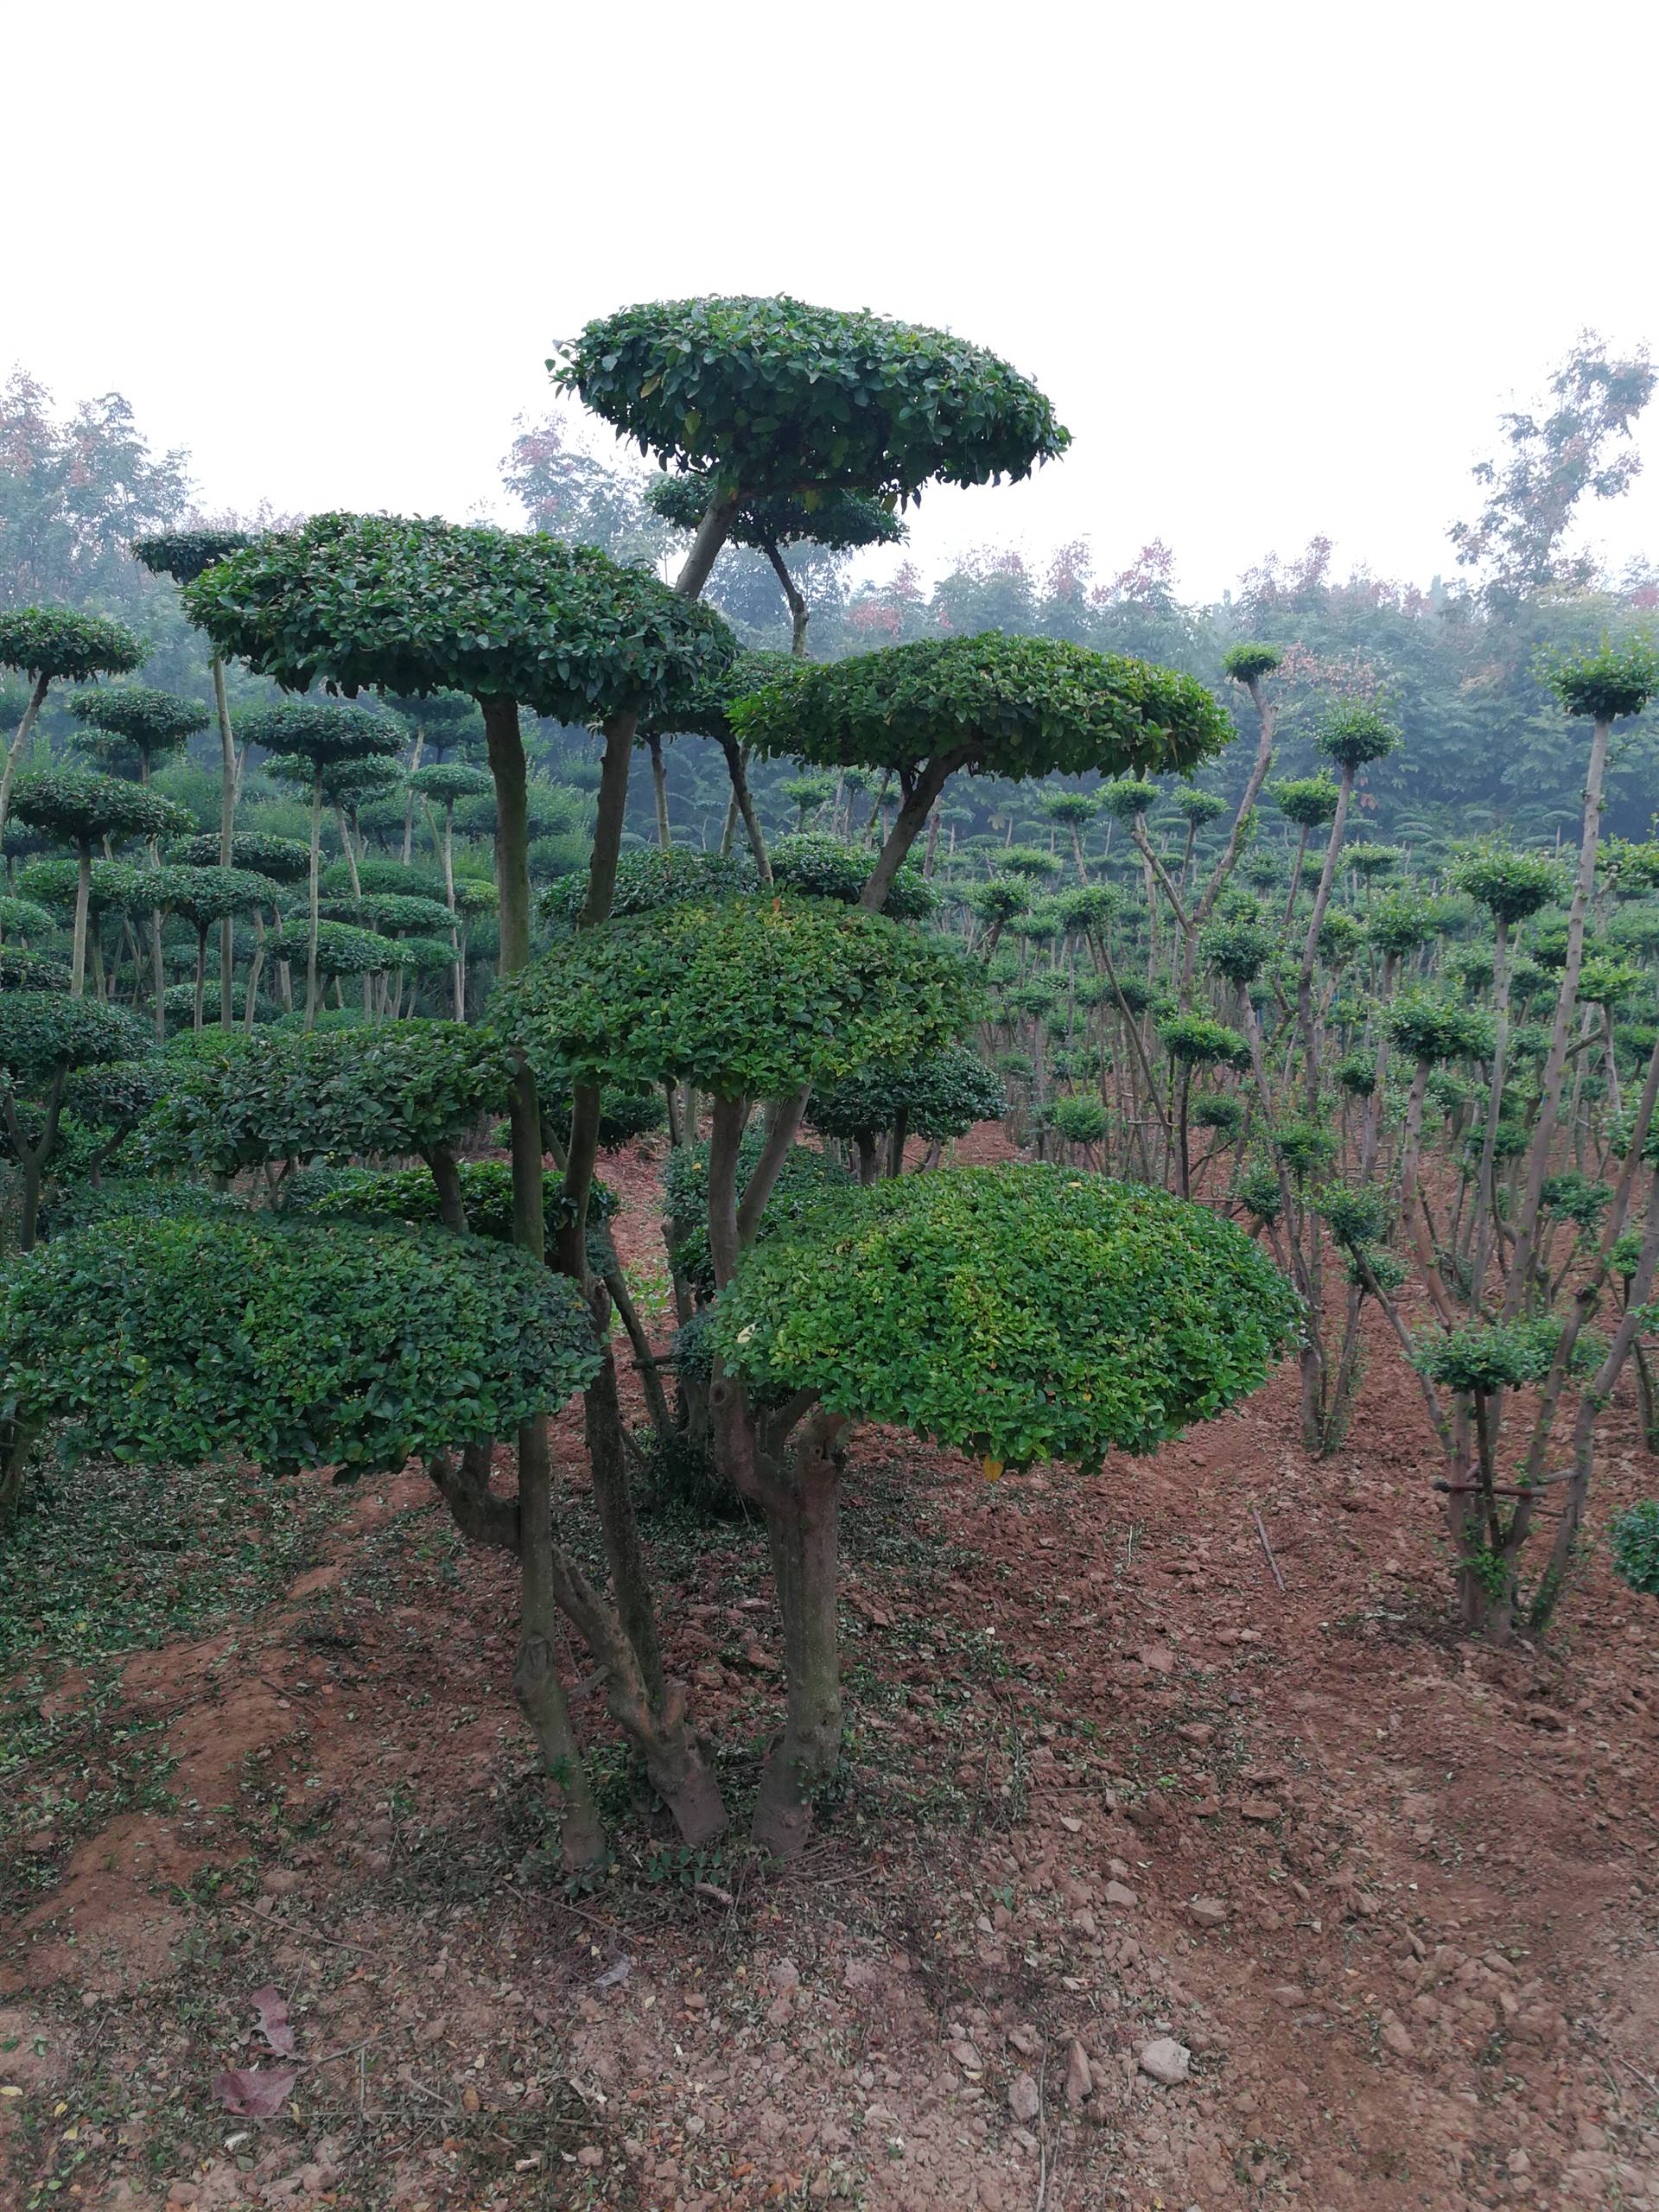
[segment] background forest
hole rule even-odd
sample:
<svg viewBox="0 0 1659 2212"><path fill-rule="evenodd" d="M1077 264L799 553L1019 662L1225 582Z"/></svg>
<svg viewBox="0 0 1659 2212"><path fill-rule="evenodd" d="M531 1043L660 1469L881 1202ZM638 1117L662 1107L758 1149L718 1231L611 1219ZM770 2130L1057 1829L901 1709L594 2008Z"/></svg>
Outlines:
<svg viewBox="0 0 1659 2212"><path fill-rule="evenodd" d="M1586 333L1555 374L1537 411L1502 418L1496 457L1476 466L1469 517L1450 524L1447 574L1422 580L1387 578L1353 561L1344 575L1325 536L1289 557L1269 552L1214 605L1182 600L1176 550L1154 540L1118 569L1091 540L1060 546L1045 557L990 545L931 582L903 557L886 581L870 581L860 555L807 542L785 548L786 567L809 611L808 652L827 658L919 639L993 631L1063 638L1178 669L1224 694L1222 659L1238 641L1269 636L1283 645L1276 773L1298 778L1314 770L1313 722L1331 697L1385 702L1404 742L1371 772L1359 803L1368 833L1406 841L1431 859L1446 839L1501 828L1523 842L1573 835L1581 810L1581 773L1540 671L1541 654L1616 639L1659 608L1659 569L1645 561L1611 575L1579 547L1599 501L1618 496L1637 466L1629 435L1654 390L1645 356L1621 359ZM21 367L0 391L0 610L47 602L121 618L155 640L145 681L183 695L207 696L207 673L171 585L130 559L130 539L200 518L188 452L155 453L124 399L111 393L65 409ZM690 536L652 506L653 469L587 450L566 411L518 426L501 465L502 488L522 524L664 572ZM708 594L749 645L788 650L791 613L772 562L756 547L731 544L721 554ZM730 788L717 747L689 738L664 748L667 794L675 836L699 846L720 842ZM1630 838L1647 834L1659 779L1659 721L1650 713L1620 734L1609 770L1605 829ZM1038 810L1036 790L972 778L953 787L945 811L957 843L978 835L1010 839ZM531 741L557 781L582 783L593 747L586 734L545 725ZM797 826L788 764L760 766L756 798L767 829ZM1248 747L1234 747L1196 780L1234 801L1248 772ZM160 787L216 820L213 794L183 764L161 772ZM653 842L652 786L639 777L630 797L630 835ZM37 725L43 741L60 750L73 726L59 696ZM16 684L0 709L15 728L25 696ZM276 695L241 675L244 702ZM295 519L266 512L239 520L268 525ZM196 741L206 763L218 746L211 733Z"/></svg>

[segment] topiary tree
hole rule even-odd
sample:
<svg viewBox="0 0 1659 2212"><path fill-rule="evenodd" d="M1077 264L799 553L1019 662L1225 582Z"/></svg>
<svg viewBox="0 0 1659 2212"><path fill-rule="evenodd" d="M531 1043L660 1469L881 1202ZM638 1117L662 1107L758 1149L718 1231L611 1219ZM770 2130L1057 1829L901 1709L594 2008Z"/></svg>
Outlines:
<svg viewBox="0 0 1659 2212"><path fill-rule="evenodd" d="M1316 1111L1319 1096L1319 1032L1314 1015L1313 978L1338 855L1343 842L1349 805L1357 777L1363 767L1389 756L1402 741L1399 728L1370 704L1352 702L1332 709L1319 726L1315 741L1320 754L1336 762L1339 771L1337 804L1332 813L1327 846L1304 944L1297 984L1298 1016L1302 1041L1306 1109L1310 1116Z"/></svg>
<svg viewBox="0 0 1659 2212"><path fill-rule="evenodd" d="M952 335L858 312L841 313L782 297L704 297L634 306L592 321L547 365L556 381L664 464L702 479L708 498L677 588L697 594L745 507L758 500L798 498L814 516L831 494L858 494L902 505L935 480L965 486L1023 478L1071 442L1043 394L996 357Z"/></svg>
<svg viewBox="0 0 1659 2212"><path fill-rule="evenodd" d="M1246 691L1258 716L1258 741L1256 753L1219 860L1193 908L1185 933L1180 995L1185 1006L1190 993L1198 935L1212 915L1235 868L1255 817L1255 809L1271 764L1278 709L1277 702L1265 686L1283 659L1282 648L1267 642L1244 642L1228 650L1223 656L1223 672Z"/></svg>
<svg viewBox="0 0 1659 2212"><path fill-rule="evenodd" d="M1193 680L1122 656L1097 654L1064 640L990 633L903 645L830 664L787 663L754 696L734 702L729 717L739 735L768 753L787 753L825 766L857 763L887 769L899 778L904 801L861 895L861 905L877 910L950 774L963 769L1016 781L1048 775L1192 767L1221 748L1231 730L1211 696Z"/></svg>
<svg viewBox="0 0 1659 2212"><path fill-rule="evenodd" d="M236 868L202 867L188 868L175 865L153 872L150 893L157 901L158 910L175 913L192 924L197 938L192 1002L194 1029L200 1033L204 1025L207 936L214 925L238 915L257 914L276 904L272 879L264 874ZM164 1016L157 969L157 1033L164 1035ZM247 983L250 999L257 992L258 972L257 965Z"/></svg>
<svg viewBox="0 0 1659 2212"><path fill-rule="evenodd" d="M234 836L230 865L237 869L264 875L278 884L289 885L307 879L310 860L307 845L298 840L260 832L240 831ZM216 835L209 834L176 841L166 849L166 860L197 869L219 865L219 842Z"/></svg>
<svg viewBox="0 0 1659 2212"><path fill-rule="evenodd" d="M475 697L483 713L495 797L501 970L522 968L531 952L526 770L519 724L520 704L562 722L601 721L606 734L593 853L580 923L588 927L607 913L620 855L631 753L639 720L733 658L736 645L720 618L594 550L552 539L385 517L315 517L297 532L272 534L191 588L192 612L222 646L296 690L322 677L349 694L368 688L405 698L456 690ZM587 1402L597 1496L623 1617L658 1718L677 1741L684 1730L663 1675L627 1487L613 1370L607 1357ZM575 1755L552 1658L559 1633L552 1609L550 1466L544 1433L519 1437L520 1484L539 1566L528 1577L523 1651L546 1756L556 1764ZM587 1276L585 1208L596 1159L601 1096L587 1086L577 1090L565 1172L573 1207L559 1247L560 1265L580 1280ZM514 1081L510 1105L522 1241L542 1250L542 1125L533 1074L526 1065Z"/></svg>
<svg viewBox="0 0 1659 2212"><path fill-rule="evenodd" d="M251 1167L340 1158L397 1160L414 1155L425 1161L437 1192L436 1213L446 1227L461 1232L468 1227L459 1178L457 1147L483 1118L505 1105L512 1070L505 1054L477 1030L453 1023L411 1020L387 1027L299 1032L206 1041L176 1063L176 1077L156 1117L157 1127L193 1166L222 1179Z"/></svg>
<svg viewBox="0 0 1659 2212"><path fill-rule="evenodd" d="M1308 842L1313 829L1327 828L1334 817L1341 798L1339 786L1323 771L1312 777L1283 780L1273 787L1270 795L1281 813L1298 828L1298 842L1285 911L1284 928L1288 931L1300 889Z"/></svg>
<svg viewBox="0 0 1659 2212"><path fill-rule="evenodd" d="M142 665L150 652L148 643L119 622L59 608L24 608L0 611L0 669L17 671L30 682L28 700L0 775L0 835L3 835L10 817L14 785L30 736L52 683L60 678L85 684L100 676L127 674Z"/></svg>
<svg viewBox="0 0 1659 2212"><path fill-rule="evenodd" d="M207 727L212 716L199 702L162 690L143 686L121 686L75 693L68 702L70 713L86 726L76 741L82 748L103 755L112 769L136 764L140 782L149 784L155 762L182 750L190 737Z"/></svg>
<svg viewBox="0 0 1659 2212"><path fill-rule="evenodd" d="M1063 1096L1054 1101L1050 1111L1051 1127L1074 1158L1080 1151L1085 1165L1093 1167L1095 1149L1107 1132L1109 1117L1103 1102L1091 1095L1080 1093Z"/></svg>
<svg viewBox="0 0 1659 2212"><path fill-rule="evenodd" d="M1065 828L1069 835L1079 883L1087 884L1089 878L1082 846L1082 830L1097 817L1102 804L1097 792L1061 789L1044 793L1040 805L1046 817Z"/></svg>
<svg viewBox="0 0 1659 2212"><path fill-rule="evenodd" d="M0 990L0 1113L22 1178L18 1244L27 1253L36 1241L42 1183L57 1141L66 1085L73 1071L100 1063L141 1058L151 1048L142 1026L126 1011L53 991L12 988Z"/></svg>
<svg viewBox="0 0 1659 2212"><path fill-rule="evenodd" d="M461 692L439 692L424 696L391 696L385 702L414 734L410 761L411 772L424 765L438 766L452 750L461 747L474 757L482 757L486 742L483 720L476 700ZM415 790L406 785L401 859L408 866L412 857Z"/></svg>
<svg viewBox="0 0 1659 2212"><path fill-rule="evenodd" d="M1559 1123L1566 1066L1572 1045L1587 920L1594 892L1605 766L1613 724L1641 712L1659 691L1659 648L1643 639L1546 661L1541 671L1564 713L1592 723L1580 848L1569 912L1560 986L1552 1025L1548 1054L1540 1080L1541 1096L1504 1303L1504 1318L1513 1319L1522 1312L1535 1290L1533 1279L1542 1185L1551 1167L1551 1152Z"/></svg>
<svg viewBox="0 0 1659 2212"><path fill-rule="evenodd" d="M19 819L76 847L79 863L71 968L71 993L77 997L84 992L88 916L94 846L105 839L160 838L191 826L188 810L140 785L84 769L36 772L18 779L12 791L12 805Z"/></svg>
<svg viewBox="0 0 1659 2212"><path fill-rule="evenodd" d="M385 717L356 707L293 700L255 712L243 719L244 741L308 766L311 806L308 855L308 922L305 1020L308 1027L315 1021L318 992L319 862L325 779L328 772L368 759L386 758L399 751L399 737ZM194 610L196 594L205 592L225 570L236 568L236 560L228 560L197 584L186 601ZM257 559L259 549L253 546L238 558ZM213 622L202 618L202 626L214 636Z"/></svg>
<svg viewBox="0 0 1659 2212"><path fill-rule="evenodd" d="M792 1141L807 1085L846 1076L868 1061L910 1058L952 1040L975 1009L971 970L945 945L861 910L775 894L709 905L676 904L583 934L502 983L492 1002L491 1023L511 1046L566 1069L575 1084L621 1093L683 1080L712 1096L708 1182L708 1236L716 1284L730 1281L741 1251L752 1243ZM757 1414L742 1390L717 1371L709 1395L715 1457L741 1490L757 1446ZM739 1191L741 1138L754 1103L790 1100L792 1112L773 1112L753 1170ZM799 1533L782 1503L769 1521L781 1580Z"/></svg>
<svg viewBox="0 0 1659 2212"><path fill-rule="evenodd" d="M167 575L181 587L188 585L231 553L252 542L251 534L235 528L210 526L157 533L134 540L130 548L132 556L152 573ZM221 754L220 826L217 849L209 864L235 866L232 843L241 771L227 700L223 660L216 646L210 652L209 664ZM233 957L232 922L227 916L222 926L220 969L221 1025L228 1027L232 1017L231 997Z"/></svg>
<svg viewBox="0 0 1659 2212"><path fill-rule="evenodd" d="M830 1198L791 1235L750 1249L716 1304L711 1326L717 1357L763 1413L743 1483L767 1515L785 1627L789 1700L787 1728L764 1774L756 1827L773 1849L800 1847L814 1791L832 1776L840 1751L841 1712L836 1607L839 1479L846 1428L855 1419L893 1422L979 1459L988 1477L1050 1459L1092 1468L1111 1450L1142 1454L1259 1386L1296 1327L1298 1303L1281 1275L1232 1224L1164 1192L1052 1166L1033 1166L913 1176ZM788 1440L809 1408L811 1417L791 1449Z"/></svg>
<svg viewBox="0 0 1659 2212"><path fill-rule="evenodd" d="M825 772L813 772L786 779L778 786L778 796L797 810L797 834L805 834L808 815L830 804L836 796L835 780Z"/></svg>
<svg viewBox="0 0 1659 2212"><path fill-rule="evenodd" d="M488 793L492 788L489 772L467 762L448 763L437 762L416 768L408 779L412 792L442 807L442 855L447 903L453 920L455 911L453 837L456 801ZM455 1020L465 1019L466 982L458 931L454 938L454 987Z"/></svg>
<svg viewBox="0 0 1659 2212"><path fill-rule="evenodd" d="M953 1044L904 1064L877 1063L855 1071L851 1076L815 1091L804 1112L807 1122L824 1135L855 1147L861 1183L873 1183L878 1174L878 1140L888 1139L887 1173L894 1177L902 1172L905 1142L912 1133L935 1149L961 1136L978 1122L1001 1117L1007 1105L1005 1085L967 1047Z"/></svg>
<svg viewBox="0 0 1659 2212"><path fill-rule="evenodd" d="M1179 1195L1185 1198L1190 1192L1189 1118L1191 1084L1195 1070L1224 1066L1238 1069L1249 1065L1250 1053L1248 1039L1239 1033L1205 1017L1174 1014L1158 1024L1159 1039L1179 1070L1177 1107Z"/></svg>

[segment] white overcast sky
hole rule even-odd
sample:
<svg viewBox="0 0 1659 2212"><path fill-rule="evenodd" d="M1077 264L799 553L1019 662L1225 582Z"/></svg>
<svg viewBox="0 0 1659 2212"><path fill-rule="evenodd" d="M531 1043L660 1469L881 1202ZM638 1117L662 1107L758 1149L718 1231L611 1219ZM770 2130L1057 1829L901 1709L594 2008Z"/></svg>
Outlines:
<svg viewBox="0 0 1659 2212"><path fill-rule="evenodd" d="M1606 0L1224 5L914 4L519 4L519 0L297 0L274 7L14 0L3 33L6 198L0 369L21 360L66 401L118 389L156 443L189 447L206 505L503 514L497 470L515 415L548 406L545 355L591 315L655 296L773 291L948 326L1007 355L1048 391L1076 436L1071 454L1027 486L930 494L915 527L917 556L931 570L974 544L1091 539L1102 572L1161 536L1188 595L1215 594L1271 547L1287 556L1323 530L1347 560L1422 579L1449 564L1445 524L1474 505L1467 469L1586 324L1622 347L1659 337L1649 101L1659 52L1659 7ZM1617 557L1659 549L1659 419L1646 428L1647 472L1626 502L1596 513L1590 535Z"/></svg>

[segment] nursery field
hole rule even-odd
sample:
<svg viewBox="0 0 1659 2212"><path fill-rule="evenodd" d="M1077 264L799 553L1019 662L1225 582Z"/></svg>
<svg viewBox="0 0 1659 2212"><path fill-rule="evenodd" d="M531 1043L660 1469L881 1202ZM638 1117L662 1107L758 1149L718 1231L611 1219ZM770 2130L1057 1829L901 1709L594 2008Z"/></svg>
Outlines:
<svg viewBox="0 0 1659 2212"><path fill-rule="evenodd" d="M215 1482L185 1544L140 1499L107 1528L97 1478L67 1497L50 1554L16 1563L5 1586L7 1929L0 1971L0 2147L7 2203L674 2208L836 2203L907 2207L1636 2205L1659 2199L1659 1999L1650 1966L1659 1923L1659 1642L1626 1588L1597 1564L1575 1586L1552 1649L1489 1654L1449 1631L1441 1562L1418 1507L1425 1458L1414 1408L1378 1345L1347 1448L1321 1463L1300 1446L1294 1362L1250 1402L1150 1459L1001 1478L889 1431L864 1433L848 1473L844 1520L849 1752L843 1793L805 1857L782 1869L733 1842L695 1853L627 1804L629 1766L569 1651L566 1677L626 1842L605 1877L565 1884L528 1745L498 1698L513 1639L505 1569L461 1545L419 1471L349 1491ZM779 1668L763 1541L752 1526L646 1519L675 1671L694 1681L730 1751L730 1787L752 1789ZM624 1255L660 1271L656 1160L649 1149L605 1157ZM293 2082L275 2118L236 2118L214 2088L226 2070L269 2066L274 1991ZM1605 1511L1638 1494L1646 1457L1624 1397L1607 1419ZM1166 2037L1191 2055L1172 2086L1144 2071L1141 2054ZM580 1430L563 1416L556 1456L581 1490ZM1007 1149L995 1124L963 1144L976 1157Z"/></svg>
<svg viewBox="0 0 1659 2212"><path fill-rule="evenodd" d="M1452 539L1468 582L1395 594L1268 564L1203 614L1175 605L1153 550L1109 590L1058 558L1047 597L854 590L848 563L903 544L923 494L1026 480L1072 441L1030 378L953 333L770 296L648 302L591 320L545 363L558 408L645 455L609 463L524 430L503 468L532 526L336 510L249 523L189 508L175 455L147 509L119 405L55 424L14 378L0 446L0 667L16 715L0 794L0 2205L686 2211L836 2202L901 2211L1659 2205L1659 586L1561 551L1576 501L1618 496L1656 372L1585 333ZM13 557L21 485L40 545L95 543L83 565Z"/></svg>

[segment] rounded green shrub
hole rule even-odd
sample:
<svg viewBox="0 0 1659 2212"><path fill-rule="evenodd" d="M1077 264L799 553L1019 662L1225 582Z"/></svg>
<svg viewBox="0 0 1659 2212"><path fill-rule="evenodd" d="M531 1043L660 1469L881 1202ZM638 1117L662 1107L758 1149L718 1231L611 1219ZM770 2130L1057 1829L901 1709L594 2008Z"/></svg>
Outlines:
<svg viewBox="0 0 1659 2212"><path fill-rule="evenodd" d="M1070 440L1041 391L995 356L954 335L859 311L839 312L784 297L704 297L639 304L593 321L549 363L556 382L668 467L702 475L723 491L756 497L844 490L904 502L932 480L965 486L1025 477L1037 463L1063 453Z"/></svg>
<svg viewBox="0 0 1659 2212"><path fill-rule="evenodd" d="M491 1001L490 1022L498 1037L567 1071L567 1078L620 1093L689 1077L700 1090L730 1096L776 1099L810 1082L838 1080L873 1059L897 1060L954 1041L978 1009L973 969L945 943L864 911L784 894L680 905L602 925L559 945L499 985Z"/></svg>
<svg viewBox="0 0 1659 2212"><path fill-rule="evenodd" d="M752 1249L715 1306L713 1333L721 1358L762 1396L774 1399L811 1389L830 1410L900 1425L977 1456L992 1469L1053 1459L1094 1466L1109 1449L1146 1452L1261 1385L1298 1326L1300 1306L1285 1279L1237 1228L1205 1208L1147 1188L1052 1166L1026 1166L912 1176L837 1197L807 1217L794 1235Z"/></svg>
<svg viewBox="0 0 1659 2212"><path fill-rule="evenodd" d="M11 1268L3 1283L4 1397L13 1414L32 1423L53 1422L65 1454L186 1466L234 1456L281 1473L328 1462L350 1475L400 1469L410 1457L495 1439L556 1408L598 1372L600 1355L578 1287L518 1249L480 1238L352 1227L188 1216L114 1218L46 1245Z"/></svg>

